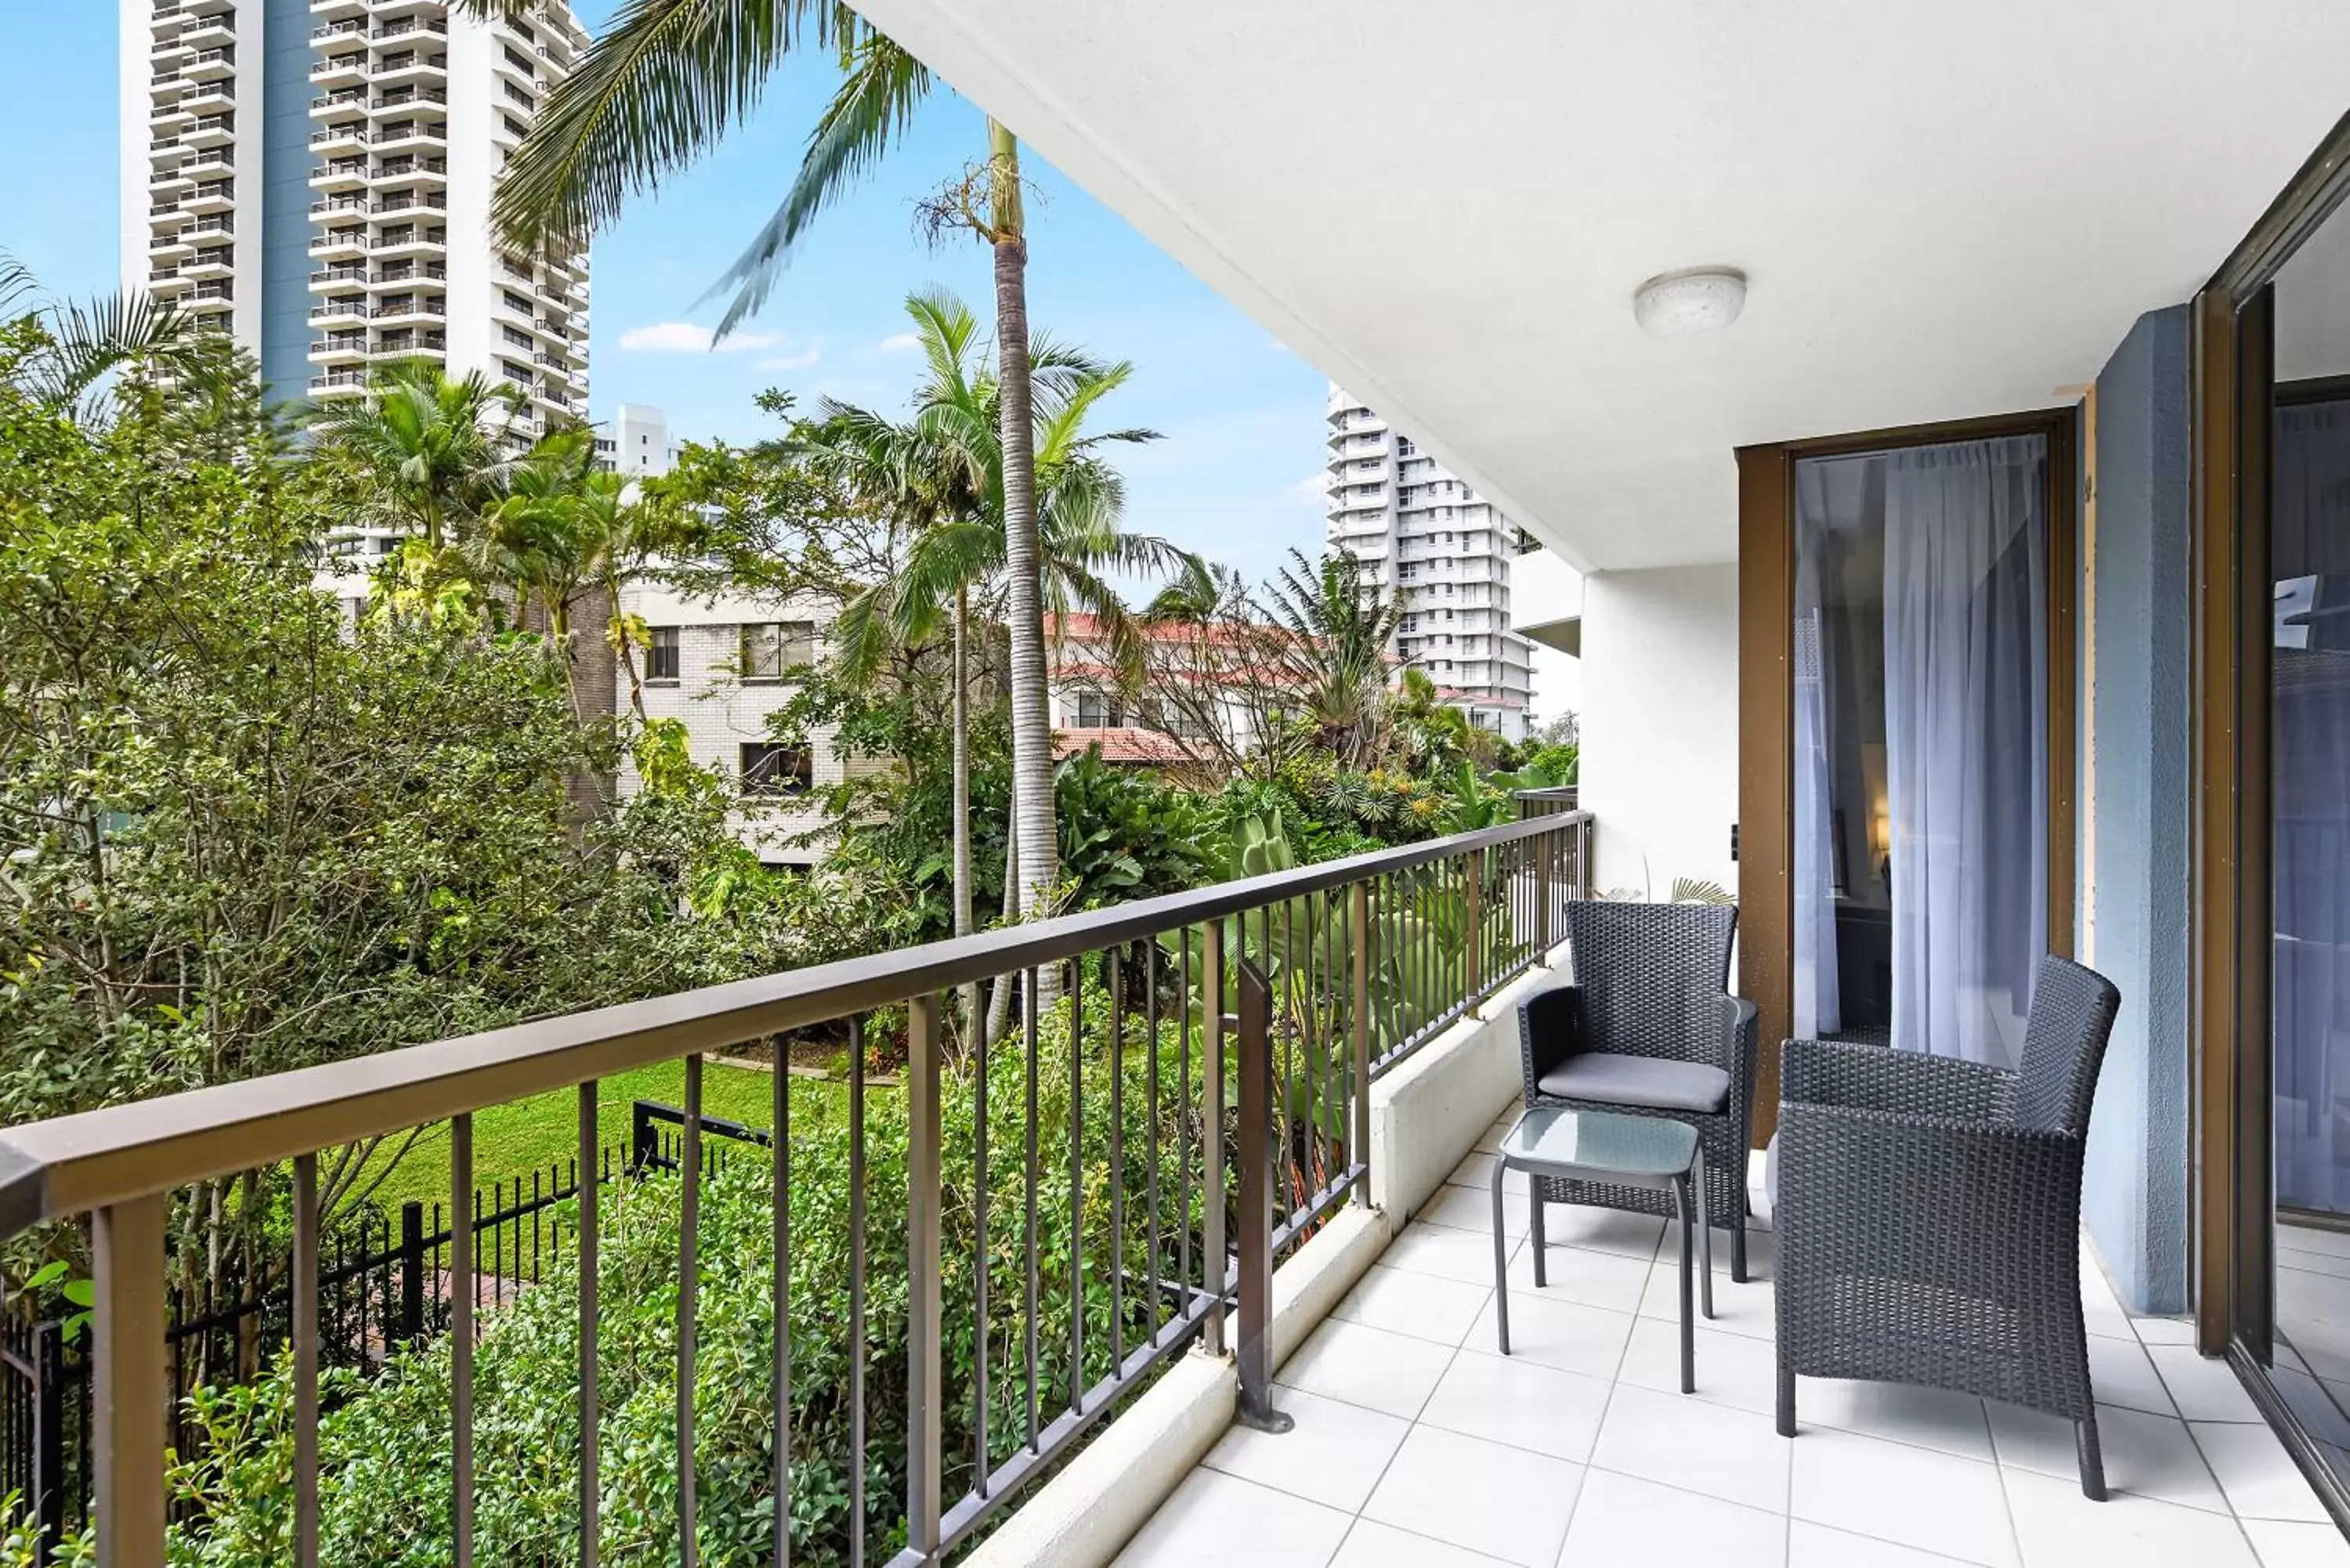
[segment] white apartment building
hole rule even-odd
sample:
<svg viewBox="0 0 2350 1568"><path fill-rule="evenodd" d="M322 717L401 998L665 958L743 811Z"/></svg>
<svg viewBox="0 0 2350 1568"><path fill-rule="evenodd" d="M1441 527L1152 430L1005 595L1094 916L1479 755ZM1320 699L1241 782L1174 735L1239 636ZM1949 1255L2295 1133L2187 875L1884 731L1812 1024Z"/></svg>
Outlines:
<svg viewBox="0 0 2350 1568"><path fill-rule="evenodd" d="M588 42L564 0L535 0L525 15L483 21L438 0L120 0L121 260L124 284L213 318L254 351L276 394L320 400L361 395L372 367L416 357L502 379L525 392L529 410L511 437L525 445L554 420L586 418L588 281L587 254L522 255L497 241L488 220L494 180L545 99Z"/></svg>
<svg viewBox="0 0 2350 1568"><path fill-rule="evenodd" d="M1401 594L1405 611L1393 649L1396 657L1421 670L1472 722L1515 742L1526 735L1532 695L1532 644L1511 629L1510 566L1518 531L1509 520L1370 409L1333 383L1328 397L1327 542L1358 558L1363 585Z"/></svg>
<svg viewBox="0 0 2350 1568"><path fill-rule="evenodd" d="M806 798L816 789L840 783L857 765L836 756L831 726L815 730L806 749L785 747L772 740L766 722L798 689L789 671L825 658L836 606L807 595L782 600L733 596L704 600L655 584L624 591L622 610L643 618L652 646L638 652L647 718L681 721L692 762L732 783L742 803L733 820L736 835L768 865L806 866L821 857L821 846L795 842L819 825L819 815ZM633 767L624 763L619 787L624 796L639 787ZM616 702L625 711L631 701L625 674L616 681Z"/></svg>
<svg viewBox="0 0 2350 1568"><path fill-rule="evenodd" d="M652 477L667 473L674 464L678 450L671 438L666 412L652 406L622 403L595 438L598 468L634 478Z"/></svg>

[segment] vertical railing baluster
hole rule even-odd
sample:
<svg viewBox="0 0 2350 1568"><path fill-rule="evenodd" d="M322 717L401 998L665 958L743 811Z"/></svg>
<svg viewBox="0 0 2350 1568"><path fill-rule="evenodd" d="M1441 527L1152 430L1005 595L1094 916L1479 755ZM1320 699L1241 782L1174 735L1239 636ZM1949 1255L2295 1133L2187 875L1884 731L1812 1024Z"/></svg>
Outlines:
<svg viewBox="0 0 2350 1568"><path fill-rule="evenodd" d="M918 996L909 1002L907 1069L905 1085L908 1123L909 1373L907 1484L908 1546L928 1563L935 1560L941 1547L942 1434L945 1400L941 1338L942 1306L941 1211L943 1197L941 1104L942 1063L940 996Z"/></svg>
<svg viewBox="0 0 2350 1568"><path fill-rule="evenodd" d="M317 1568L319 1523L317 1423L318 1419L317 1300L319 1271L318 1199L316 1154L304 1154L294 1160L294 1224L290 1334L293 1351L295 1441L295 1563L297 1568Z"/></svg>
<svg viewBox="0 0 2350 1568"><path fill-rule="evenodd" d="M679 1155L681 1190L680 1284L677 1312L677 1378L675 1424L677 1450L680 1561L682 1568L697 1568L699 1558L694 1388L698 1348L699 1217L702 1157L702 1058L698 1053L685 1058L684 1123Z"/></svg>
<svg viewBox="0 0 2350 1568"><path fill-rule="evenodd" d="M1040 1183L1038 1076L1039 1034L1036 969L1024 970L1022 994L1025 1075L1024 1131L1024 1345L1026 1437L1031 1452L1039 1451L1040 1381L1038 1307L1040 1289L1038 1192Z"/></svg>
<svg viewBox="0 0 2350 1568"><path fill-rule="evenodd" d="M989 1495L990 1448L991 1289L989 1148L989 1045L984 1026L978 1031L975 1060L973 1153L974 1218L973 1252L975 1314L972 1440L973 1453L973 1493L982 1499ZM1011 975L1001 975L993 982L998 986L1011 984Z"/></svg>
<svg viewBox="0 0 2350 1568"><path fill-rule="evenodd" d="M1464 1012L1480 994L1484 971L1484 928L1483 887L1485 867L1484 851L1482 847L1471 850L1460 859L1465 883L1466 922L1468 929L1461 1000Z"/></svg>
<svg viewBox="0 0 2350 1568"><path fill-rule="evenodd" d="M867 1249L866 1053L863 1018L850 1020L849 1184L850 1188L850 1568L865 1568L867 1532L866 1480L868 1417L866 1390L867 1324Z"/></svg>
<svg viewBox="0 0 2350 1568"><path fill-rule="evenodd" d="M474 1486L473 1465L473 1320L477 1289L474 1268L474 1229L465 1216L479 1210L473 1178L473 1115L463 1112L451 1118L451 1188L452 1197L450 1268L452 1400L452 1536L457 1568L472 1568L473 1558Z"/></svg>
<svg viewBox="0 0 2350 1568"><path fill-rule="evenodd" d="M1240 1257L1237 1274L1239 1423L1258 1430L1276 1433L1290 1430L1294 1418L1273 1408L1270 1394L1271 1233L1274 1224L1272 1162L1274 1070L1271 1038L1271 995L1263 973L1243 958L1237 970L1237 1043Z"/></svg>
<svg viewBox="0 0 2350 1568"><path fill-rule="evenodd" d="M1119 949L1105 950L1101 956L1108 1002L1107 1061L1109 1068L1110 1121L1109 1172L1112 1241L1109 1273L1111 1354L1110 1366L1113 1376L1120 1372L1124 1362L1123 1275L1125 1271L1124 1199L1126 1178L1123 1151L1123 1062L1124 1034L1123 971Z"/></svg>
<svg viewBox="0 0 2350 1568"><path fill-rule="evenodd" d="M773 1134L770 1190L772 1233L771 1292L775 1342L774 1410L772 1431L775 1553L775 1568L790 1568L790 1485L792 1353L790 1325L790 1080L787 1043L779 1037L774 1042Z"/></svg>
<svg viewBox="0 0 2350 1568"><path fill-rule="evenodd" d="M1353 953L1351 1000L1354 1137L1353 1162L1360 1170L1354 1191L1357 1203L1367 1205L1370 1202L1370 1076L1372 906L1370 880L1354 882L1351 890L1351 909L1356 934Z"/></svg>
<svg viewBox="0 0 2350 1568"><path fill-rule="evenodd" d="M165 1561L165 1453L169 1395L165 1360L164 1251L166 1197L158 1193L99 1209L92 1222L95 1345L92 1378L93 1455L98 1458L93 1521L105 1568L161 1568Z"/></svg>
<svg viewBox="0 0 2350 1568"><path fill-rule="evenodd" d="M1085 1302L1084 1291L1083 1138L1083 1067L1084 1062L1082 965L1072 959L1067 978L1069 1017L1069 1243L1070 1360L1067 1407L1073 1415L1081 1411L1085 1383L1083 1367Z"/></svg>
<svg viewBox="0 0 2350 1568"><path fill-rule="evenodd" d="M1201 1025L1203 1145L1202 1210L1202 1278L1211 1298L1204 1335L1209 1353L1221 1355L1225 1351L1225 1317L1223 1301L1227 1287L1226 1210L1222 1048L1223 1020L1223 920L1205 921L1201 952L1202 1021Z"/></svg>
<svg viewBox="0 0 2350 1568"><path fill-rule="evenodd" d="M1160 956L1155 941L1147 938L1141 946L1144 967L1144 1004L1146 1018L1146 1109L1149 1164L1147 1189L1148 1267L1145 1282L1150 1341L1155 1345L1161 1326L1159 1283L1163 1264L1160 1206L1161 1158L1159 1021L1158 972Z"/></svg>
<svg viewBox="0 0 2350 1568"><path fill-rule="evenodd" d="M577 1407L579 1426L579 1568L598 1568L600 1557L600 1382L598 1246L600 1194L593 1175L598 1148L599 1085L594 1079L580 1085L577 1092L577 1158L573 1184L577 1193L579 1347Z"/></svg>
<svg viewBox="0 0 2350 1568"><path fill-rule="evenodd" d="M1178 1064L1179 1070L1178 1106L1184 1108L1178 1117L1178 1194L1179 1278L1183 1293L1183 1312L1189 1315L1193 1287L1190 1139L1184 1130L1191 1095L1191 1033L1189 1013L1192 993L1191 974L1192 926L1182 927L1179 962L1177 1009ZM1209 1012L1202 1004L1203 1020Z"/></svg>

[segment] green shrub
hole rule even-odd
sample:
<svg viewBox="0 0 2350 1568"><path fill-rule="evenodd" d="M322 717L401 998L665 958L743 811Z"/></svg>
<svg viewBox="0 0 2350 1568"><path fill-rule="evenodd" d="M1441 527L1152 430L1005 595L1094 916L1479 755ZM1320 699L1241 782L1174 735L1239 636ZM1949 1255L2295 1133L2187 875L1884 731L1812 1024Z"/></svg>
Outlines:
<svg viewBox="0 0 2350 1568"><path fill-rule="evenodd" d="M1155 1319L1134 1283L1149 1262L1140 1201L1158 1158L1168 1259L1179 1227L1197 1227L1201 1181L1193 1163L1190 1214L1177 1214L1177 1151L1198 1142L1176 1070L1174 1032L1161 1042L1159 1122L1152 1127L1141 1033L1130 1023L1125 1051L1109 1050L1107 993L1091 985L1084 992L1085 1061L1073 1075L1066 1004L1040 1026L1035 1089L1041 1153L1036 1187L1040 1420L1066 1408L1072 1377L1071 1181L1084 1195L1084 1386L1109 1373L1113 1255L1108 1195L1115 1183L1129 1194L1122 1309L1125 1349L1139 1345ZM706 1181L701 1203L696 1425L701 1552L712 1568L764 1562L772 1552L770 1222L767 1161L746 1156ZM606 1189L599 1257L602 1530L607 1561L651 1563L677 1559L674 1426L679 1183L660 1178ZM568 1259L485 1324L475 1359L477 1542L484 1563L567 1563L576 1529L577 1273ZM345 1568L416 1568L449 1562L451 1369L446 1343L400 1356L373 1378L335 1375L321 1425L323 1560ZM838 1126L791 1147L794 1560L816 1564L846 1562L850 1509L850 1145ZM205 1392L192 1403L210 1442L172 1477L177 1493L202 1501L208 1520L174 1533L173 1568L273 1568L290 1555L291 1435L287 1369L282 1365L255 1387ZM869 1561L885 1561L902 1542L907 1402L906 1118L901 1093L868 1091L867 1147L867 1538ZM1026 1438L1024 1133L1029 1085L1024 1053L998 1046L988 1060L991 1458L999 1464ZM951 1072L941 1114L948 1183L942 1208L946 1490L952 1498L971 1483L977 1192L971 1178L980 1076L969 1064ZM1111 1074L1121 1073L1122 1169L1110 1165ZM1082 1134L1077 1170L1068 1158L1074 1082Z"/></svg>

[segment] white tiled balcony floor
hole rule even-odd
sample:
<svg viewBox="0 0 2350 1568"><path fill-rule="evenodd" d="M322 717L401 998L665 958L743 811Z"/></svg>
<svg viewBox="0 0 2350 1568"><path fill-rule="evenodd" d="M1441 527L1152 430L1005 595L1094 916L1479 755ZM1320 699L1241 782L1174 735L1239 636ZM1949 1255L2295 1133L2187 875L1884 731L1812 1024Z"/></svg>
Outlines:
<svg viewBox="0 0 2350 1568"><path fill-rule="evenodd" d="M1770 1237L1755 1234L1751 1283L1729 1282L1727 1238L1716 1235L1717 1319L1697 1329L1697 1394L1678 1394L1677 1231L1659 1220L1600 1210L1554 1207L1547 1289L1532 1287L1522 1190L1509 1204L1513 1357L1495 1353L1487 1155L1473 1155L1280 1374L1274 1397L1296 1428L1278 1438L1233 1428L1119 1557L1121 1568L1492 1568L1492 1564L1831 1568L1973 1563L1997 1568L2350 1568L2350 1549L2226 1366L2197 1356L2184 1322L2126 1317L2093 1265L2085 1272L2092 1360L2112 1501L2096 1505L2079 1494L2070 1425L1999 1404L1892 1386L1801 1381L1797 1440L1775 1434Z"/></svg>

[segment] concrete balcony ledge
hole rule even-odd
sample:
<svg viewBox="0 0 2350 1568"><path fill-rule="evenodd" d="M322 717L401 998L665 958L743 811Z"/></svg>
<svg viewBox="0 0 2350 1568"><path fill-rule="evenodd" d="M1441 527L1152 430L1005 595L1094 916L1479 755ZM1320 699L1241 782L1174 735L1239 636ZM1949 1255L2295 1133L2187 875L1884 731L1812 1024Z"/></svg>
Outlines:
<svg viewBox="0 0 2350 1568"><path fill-rule="evenodd" d="M1357 1285L1401 1231L1407 1216L1434 1197L1517 1092L1516 1003L1528 991L1555 982L1554 970L1538 966L1376 1082L1371 1094L1372 1205L1342 1209L1274 1274L1270 1350L1277 1372ZM1230 1429L1237 1403L1237 1375L1232 1357L1195 1351L1174 1365L966 1559L967 1568L1101 1568L1111 1562Z"/></svg>

